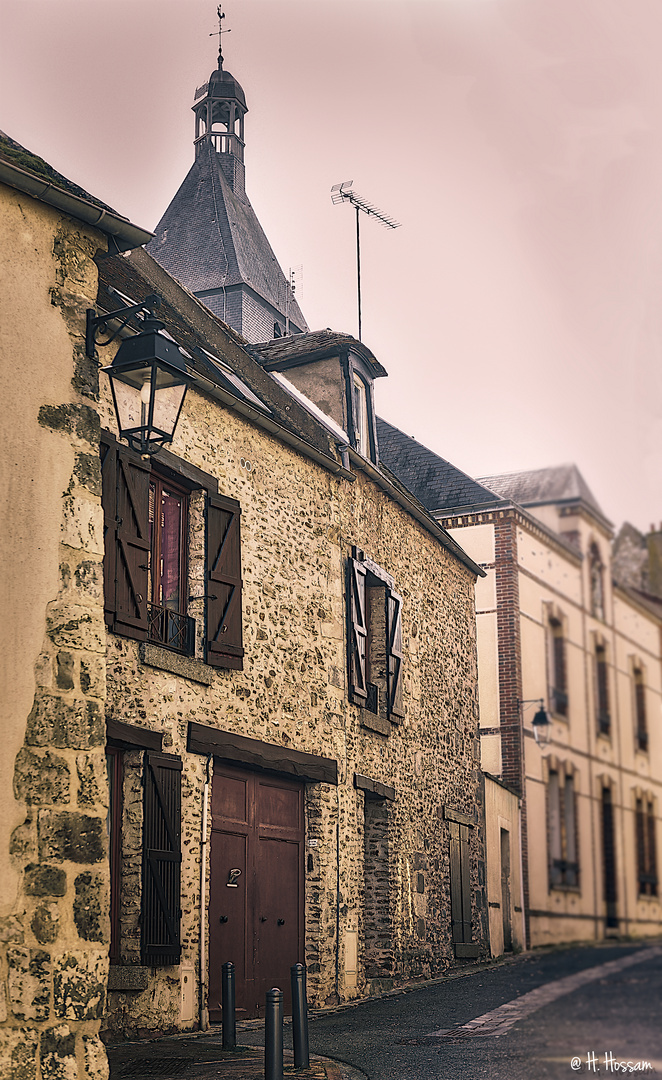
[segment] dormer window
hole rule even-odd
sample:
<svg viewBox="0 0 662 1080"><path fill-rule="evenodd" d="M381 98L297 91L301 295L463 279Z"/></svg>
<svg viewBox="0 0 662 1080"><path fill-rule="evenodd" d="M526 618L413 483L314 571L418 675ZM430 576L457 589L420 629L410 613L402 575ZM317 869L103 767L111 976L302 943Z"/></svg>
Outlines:
<svg viewBox="0 0 662 1080"><path fill-rule="evenodd" d="M354 416L355 422L355 449L366 458L370 458L370 448L367 389L364 380L354 371L353 378Z"/></svg>

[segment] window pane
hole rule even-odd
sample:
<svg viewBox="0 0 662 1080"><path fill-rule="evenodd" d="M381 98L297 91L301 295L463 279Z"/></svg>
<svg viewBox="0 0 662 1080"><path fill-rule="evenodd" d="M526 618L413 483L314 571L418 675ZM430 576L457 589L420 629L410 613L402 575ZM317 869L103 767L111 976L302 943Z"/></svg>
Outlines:
<svg viewBox="0 0 662 1080"><path fill-rule="evenodd" d="M163 490L161 502L161 565L160 602L164 607L180 612L181 521L182 509L182 497Z"/></svg>

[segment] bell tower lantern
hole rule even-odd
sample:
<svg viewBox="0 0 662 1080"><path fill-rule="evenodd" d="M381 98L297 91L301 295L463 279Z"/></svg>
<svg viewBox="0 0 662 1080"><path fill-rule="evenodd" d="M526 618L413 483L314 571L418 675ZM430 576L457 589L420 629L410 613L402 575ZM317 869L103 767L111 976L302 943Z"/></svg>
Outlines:
<svg viewBox="0 0 662 1080"><path fill-rule="evenodd" d="M218 67L212 73L208 81L196 90L195 102L192 108L195 114L195 146L196 158L213 152L218 155L220 166L234 193L241 198L245 197L244 144L244 117L247 111L245 95L242 87L231 74L223 69L222 40L223 29L222 21L225 17L219 5L218 11L219 23L219 44Z"/></svg>

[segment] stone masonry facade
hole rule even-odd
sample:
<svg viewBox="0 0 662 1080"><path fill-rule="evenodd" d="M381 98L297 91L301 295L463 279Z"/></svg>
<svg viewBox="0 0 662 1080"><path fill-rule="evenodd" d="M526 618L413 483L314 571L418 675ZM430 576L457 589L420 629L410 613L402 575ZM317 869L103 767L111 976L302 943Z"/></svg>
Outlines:
<svg viewBox="0 0 662 1080"><path fill-rule="evenodd" d="M32 371L19 352L12 357L18 384L3 399L12 406L16 424L23 414L24 455L10 458L15 500L5 521L9 532L22 538L3 565L24 596L10 628L5 655L13 658L17 680L32 680L32 703L26 712L11 712L4 732L5 748L18 745L13 767L13 805L5 819L17 816L4 857L11 893L3 903L0 921L0 1076L17 1080L107 1076L106 1058L98 1033L105 1005L108 958L107 786L105 772L105 632L103 622L103 541L99 457L98 375L96 365L84 356L84 311L96 301L97 271L92 257L105 243L103 236L18 193L2 193L2 218L14 257L11 297L16 303L13 319L21 319L20 298L35 289L38 296L25 313L30 319L29 340L34 362L48 363L47 371ZM24 575L25 560L53 570L47 584ZM40 508L38 522L31 524L32 509L20 497L21 482Z"/></svg>
<svg viewBox="0 0 662 1080"><path fill-rule="evenodd" d="M228 410L190 393L172 453L217 476L220 492L241 502L244 648L244 671L217 671L205 666L199 637L197 655L175 672L166 652L108 633L107 717L163 734L163 750L182 757L182 967L199 969L200 836L205 757L187 752L188 723L192 722L338 761L338 787L323 783L306 785L305 949L310 1003L319 1007L443 972L452 961L448 838L443 806L474 815L479 797L473 574L360 473L354 483L335 477ZM392 575L403 598L405 717L398 725L370 716L347 699L346 562L355 544ZM178 968L139 969L139 904L140 796L136 774L140 753L125 768L121 940L121 964L135 969L135 986L110 991L106 1024L110 1033L171 1031L195 1024L180 1021ZM485 941L484 855L481 829L475 828L472 857L475 939ZM395 800L369 803L353 783L356 772L395 789ZM345 945L350 934L359 934L359 977L345 979ZM189 530L193 552L204 523L192 504ZM189 567L190 595L200 595L194 558ZM335 825L340 824L339 868ZM107 406L101 423L112 423Z"/></svg>

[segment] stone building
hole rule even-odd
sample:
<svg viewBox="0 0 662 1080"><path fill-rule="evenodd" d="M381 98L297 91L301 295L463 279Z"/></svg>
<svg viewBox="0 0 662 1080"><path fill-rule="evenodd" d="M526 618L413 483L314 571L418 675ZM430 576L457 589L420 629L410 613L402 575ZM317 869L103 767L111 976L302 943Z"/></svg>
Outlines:
<svg viewBox="0 0 662 1080"><path fill-rule="evenodd" d="M382 458L487 572L477 587L477 621L482 768L518 794L521 808L521 880L528 941L533 945L625 934L639 936L661 933L662 921L659 892L662 732L659 724L662 684L661 641L662 607L644 591L615 578L612 563L612 528L575 465L473 480L395 428L381 421L377 422ZM493 950L501 923L510 921L499 907L502 870L489 801L487 805L488 896ZM543 703L551 719L551 742L539 746L531 720ZM622 536L620 565L640 565L629 528Z"/></svg>
<svg viewBox="0 0 662 1080"><path fill-rule="evenodd" d="M385 373L366 346L343 334L297 335L297 356L247 344L140 248L147 235L7 140L1 163L3 252L13 252L7 305L13 334L2 368L12 419L2 450L11 482L2 541L10 614L2 620L11 695L5 724L0 1045L5 1073L26 1080L48 1072L103 1078L107 1066L98 1036L191 1029L219 1017L221 963L235 962L240 1015L255 1015L267 986L286 983L291 963L306 960L311 1004L337 1002L434 975L487 949L483 808L478 759L474 585L485 573L380 462L372 381ZM106 372L118 349L148 332L183 357L191 380L171 445L151 457L140 457L120 439ZM85 314L144 304L156 293L164 329L156 333L136 312L125 327L111 319L91 359Z"/></svg>

